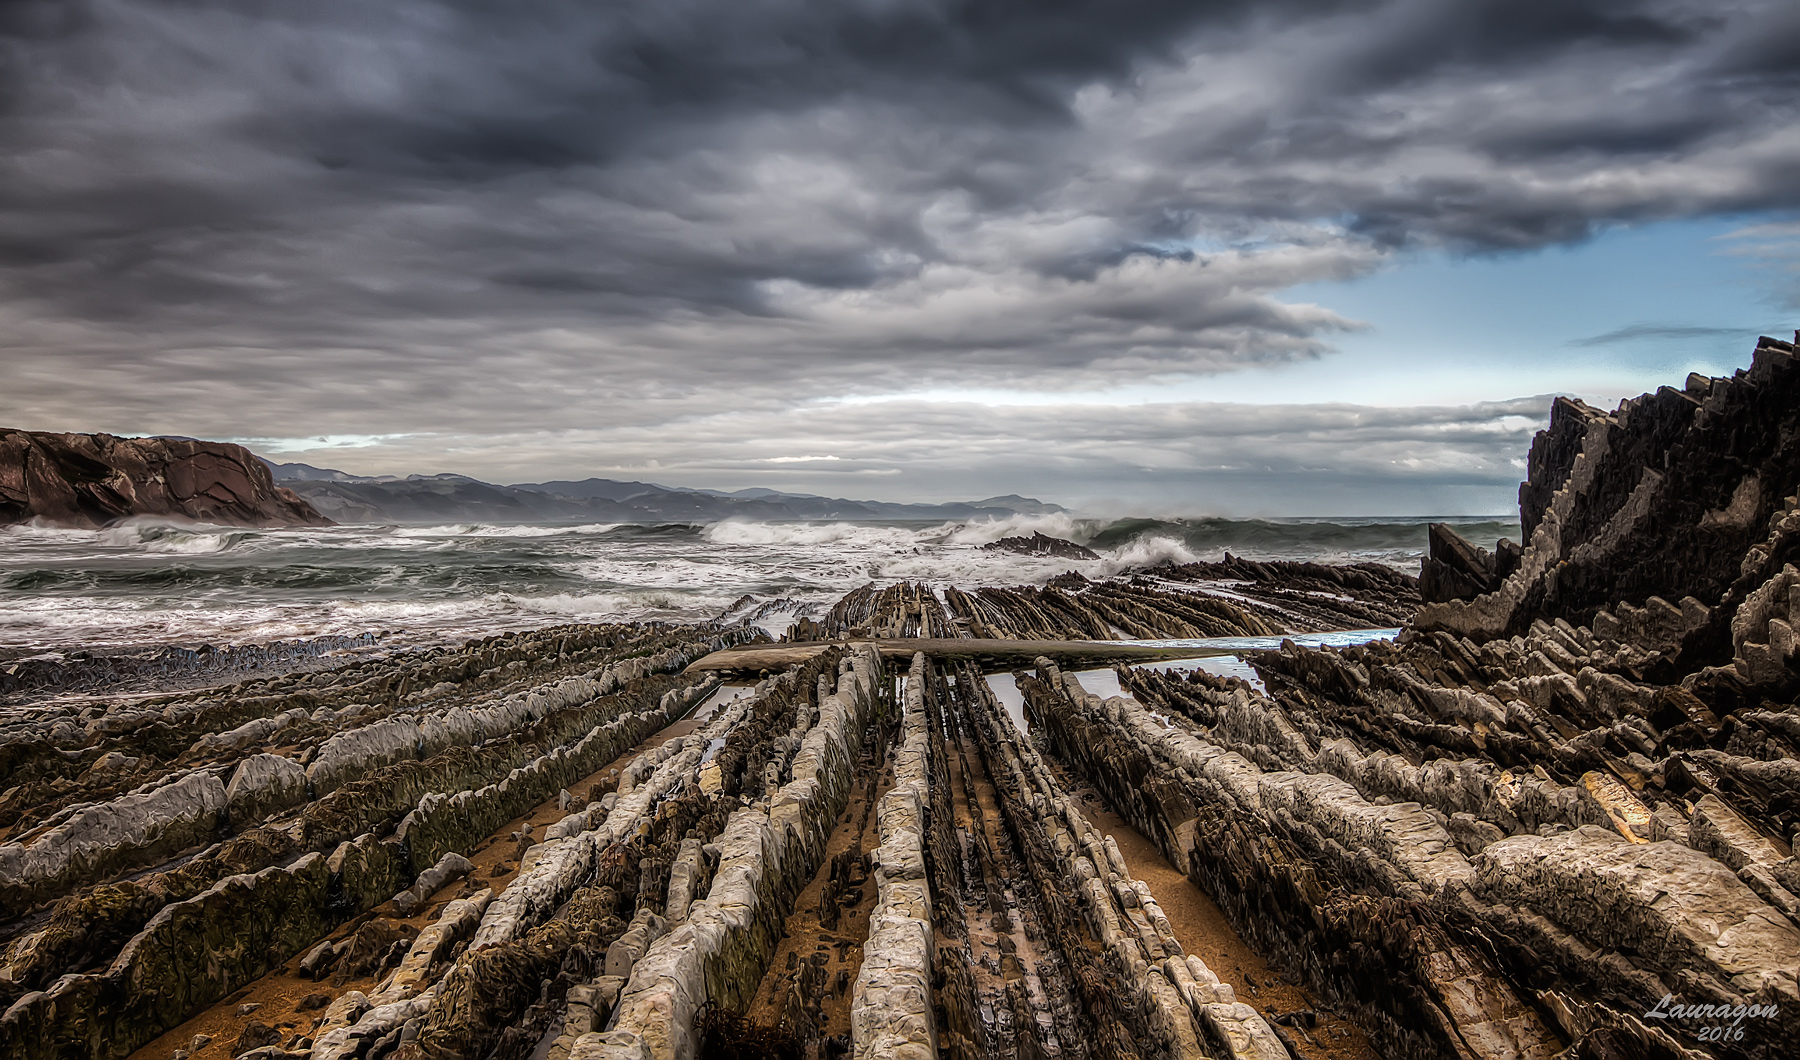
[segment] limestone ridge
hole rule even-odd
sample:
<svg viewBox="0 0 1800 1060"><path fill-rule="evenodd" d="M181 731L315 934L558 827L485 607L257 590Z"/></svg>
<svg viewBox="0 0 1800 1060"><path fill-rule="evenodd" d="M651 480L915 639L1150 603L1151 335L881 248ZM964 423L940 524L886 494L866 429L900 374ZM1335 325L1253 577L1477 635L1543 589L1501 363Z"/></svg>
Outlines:
<svg viewBox="0 0 1800 1060"><path fill-rule="evenodd" d="M1504 542L1494 555L1467 543L1446 526L1431 527L1429 556L1423 565L1418 629L1448 631L1480 641L1522 633L1534 618L1600 627L1630 619L1631 610L1648 608L1669 639L1670 661L1679 650L1687 663L1721 663L1732 657L1731 618L1748 597L1800 554L1800 541L1786 526L1800 479L1800 369L1794 344L1766 337L1759 340L1750 369L1717 379L1691 374L1682 390L1666 387L1625 402L1609 414L1567 397L1555 400L1548 428L1535 436L1519 501L1524 547Z"/></svg>
<svg viewBox="0 0 1800 1060"><path fill-rule="evenodd" d="M0 429L0 526L39 519L61 525L96 528L133 516L167 516L227 525L258 526L324 526L332 523L288 488L278 487L266 465L240 445L178 438L121 438L106 434L62 434Z"/></svg>

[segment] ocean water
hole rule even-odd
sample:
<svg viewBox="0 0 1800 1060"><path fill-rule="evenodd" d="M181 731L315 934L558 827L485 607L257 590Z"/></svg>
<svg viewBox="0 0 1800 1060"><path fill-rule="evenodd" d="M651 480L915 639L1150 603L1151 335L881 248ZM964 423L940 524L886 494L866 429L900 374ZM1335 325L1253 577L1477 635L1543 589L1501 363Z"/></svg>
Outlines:
<svg viewBox="0 0 1800 1060"><path fill-rule="evenodd" d="M162 643L243 643L332 634L384 633L388 645L421 644L574 621L750 617L779 634L798 614L820 615L841 594L864 583L908 580L965 586L1040 583L1071 568L1094 578L1144 566L1220 559L1226 552L1250 558L1381 562L1414 572L1425 547L1425 518L1329 520L1090 520L1054 515L965 523L719 523L708 525L541 525L343 526L320 529L259 530L137 520L96 532L28 525L0 529L0 648L6 655ZM1035 531L1083 542L1102 556L1092 561L1041 559L981 550L984 543ZM1479 545L1519 533L1516 522L1451 520Z"/></svg>

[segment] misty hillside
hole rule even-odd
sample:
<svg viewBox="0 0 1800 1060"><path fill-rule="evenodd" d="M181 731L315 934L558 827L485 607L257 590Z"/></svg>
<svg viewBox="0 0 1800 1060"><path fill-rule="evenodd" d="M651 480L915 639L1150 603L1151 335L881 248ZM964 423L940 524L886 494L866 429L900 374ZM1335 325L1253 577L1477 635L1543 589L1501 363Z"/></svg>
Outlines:
<svg viewBox="0 0 1800 1060"><path fill-rule="evenodd" d="M913 504L850 500L751 488L729 493L604 479L497 485L458 475L368 477L297 463L268 462L279 484L301 495L323 514L337 521L415 523L473 521L545 522L573 520L640 523L707 522L731 519L766 521L803 520L947 520L1060 512L1061 506L1012 495L965 503Z"/></svg>

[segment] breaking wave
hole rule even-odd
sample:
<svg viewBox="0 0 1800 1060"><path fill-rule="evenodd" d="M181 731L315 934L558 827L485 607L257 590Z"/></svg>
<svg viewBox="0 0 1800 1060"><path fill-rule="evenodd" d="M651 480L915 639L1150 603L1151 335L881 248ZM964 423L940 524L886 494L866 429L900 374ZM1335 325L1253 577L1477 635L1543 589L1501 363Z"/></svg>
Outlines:
<svg viewBox="0 0 1800 1060"><path fill-rule="evenodd" d="M0 529L0 650L11 652L156 643L243 642L384 630L421 642L453 640L509 629L585 620L712 618L745 596L817 612L859 584L905 580L976 585L1040 583L1071 569L1096 578L1135 568L1224 558L1374 561L1414 570L1425 546L1425 519L1351 520L1085 519L1061 513L964 522L873 522L519 525L456 522L433 526L366 525L274 531L138 520L97 531L27 525ZM999 539L1037 533L1078 541L1099 554L1095 560L1062 560L983 548ZM1458 530L1482 546L1519 532L1516 522L1461 520Z"/></svg>
<svg viewBox="0 0 1800 1060"><path fill-rule="evenodd" d="M1519 538L1519 523L1498 520L1416 519L1327 520L1175 519L1131 518L1111 522L1082 542L1097 550L1121 548L1135 541L1159 539L1178 543L1198 558L1217 559L1227 552L1252 559L1316 559L1339 560L1352 557L1391 562L1417 561L1425 549L1427 523L1434 521L1450 522L1465 538L1489 548L1501 537Z"/></svg>

